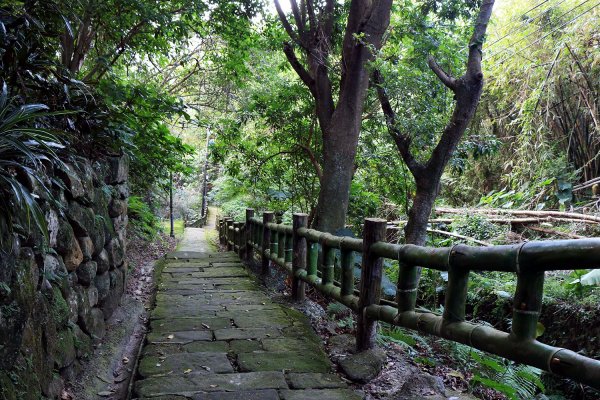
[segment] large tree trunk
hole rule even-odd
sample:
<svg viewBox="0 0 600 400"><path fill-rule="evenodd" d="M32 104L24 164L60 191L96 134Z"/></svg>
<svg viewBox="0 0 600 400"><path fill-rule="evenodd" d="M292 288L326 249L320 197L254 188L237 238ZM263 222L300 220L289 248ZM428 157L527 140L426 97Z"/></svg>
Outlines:
<svg viewBox="0 0 600 400"><path fill-rule="evenodd" d="M335 105L329 73L329 50L334 47L331 42L334 23L334 0L326 0L320 14L316 13L315 0L302 1L299 7L297 1L291 1L296 30L290 23L280 7L278 0L274 0L280 19L292 42L284 44L284 52L294 70L310 91L316 103L316 110L323 139L323 159L321 185L315 219L313 226L318 230L333 233L344 227L347 213L351 180L354 172L354 163L358 142L364 102L369 80L366 64L371 56L371 49L380 49L383 35L389 24L392 0L351 0L342 48L341 72L339 98ZM292 43L303 51L308 61L308 68L296 57Z"/></svg>
<svg viewBox="0 0 600 400"><path fill-rule="evenodd" d="M409 210L407 223L404 230L405 234L405 242L421 246L425 245L427 237L427 224L436 198L438 193L438 183L431 184L430 182L417 182L416 192L412 207Z"/></svg>

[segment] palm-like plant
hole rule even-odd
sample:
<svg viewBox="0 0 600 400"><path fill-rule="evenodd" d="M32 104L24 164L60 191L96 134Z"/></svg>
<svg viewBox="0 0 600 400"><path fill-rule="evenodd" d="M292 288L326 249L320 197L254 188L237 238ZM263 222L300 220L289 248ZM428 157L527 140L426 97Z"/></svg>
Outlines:
<svg viewBox="0 0 600 400"><path fill-rule="evenodd" d="M54 163L61 163L54 150L63 147L55 135L46 129L37 126L36 119L58 114L48 112L48 107L42 104L28 104L20 106L15 106L9 97L7 86L3 82L0 97L0 251L10 251L14 242L15 234L27 237L33 230L37 230L47 237L47 227L44 213L37 200L38 196L31 190L26 181L35 182L37 187L51 198L50 191L42 178L43 162Z"/></svg>

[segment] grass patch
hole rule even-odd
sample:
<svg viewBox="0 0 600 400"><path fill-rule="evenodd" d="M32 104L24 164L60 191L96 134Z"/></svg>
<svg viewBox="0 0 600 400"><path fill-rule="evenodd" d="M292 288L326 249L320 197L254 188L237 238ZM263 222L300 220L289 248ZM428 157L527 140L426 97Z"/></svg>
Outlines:
<svg viewBox="0 0 600 400"><path fill-rule="evenodd" d="M174 221L174 231L175 237L179 240L182 238L184 233L185 227L183 219L177 219L175 220ZM161 231L168 235L170 234L170 222L169 220L165 220L161 222Z"/></svg>

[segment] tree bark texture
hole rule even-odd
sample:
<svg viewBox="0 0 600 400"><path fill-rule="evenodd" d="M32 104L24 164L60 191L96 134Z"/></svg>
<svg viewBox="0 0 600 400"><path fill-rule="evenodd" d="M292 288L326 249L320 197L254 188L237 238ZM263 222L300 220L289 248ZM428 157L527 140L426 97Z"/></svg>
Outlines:
<svg viewBox="0 0 600 400"><path fill-rule="evenodd" d="M315 0L302 1L299 6L296 1L290 0L295 28L283 12L278 0L274 0L281 21L291 41L284 44L284 52L290 64L311 93L315 101L317 118L319 123L323 140L323 149L321 187L313 226L322 231L333 233L345 226L350 187L353 174L364 102L369 82L369 78L366 63L372 56L370 48L380 49L383 35L389 24L392 0L352 0L350 6L342 47L341 73L337 105L334 100L333 86L328 65L334 24L334 8L335 0L326 0L318 12ZM302 63L295 54L295 47L302 51L306 64Z"/></svg>

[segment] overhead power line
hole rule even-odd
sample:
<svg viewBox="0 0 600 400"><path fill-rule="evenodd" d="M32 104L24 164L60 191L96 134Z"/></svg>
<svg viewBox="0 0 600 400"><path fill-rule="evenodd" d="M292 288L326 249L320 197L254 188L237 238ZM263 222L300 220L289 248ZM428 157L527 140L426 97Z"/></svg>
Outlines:
<svg viewBox="0 0 600 400"><path fill-rule="evenodd" d="M556 8L567 0L561 0L557 3L543 10L534 16L535 17L527 18L527 14L544 4L550 0L545 0L532 8L526 11L518 17L521 21L519 24L509 27L508 33L497 39L493 42L486 45L488 49L492 47L504 39L509 36L517 29L523 26L531 23L549 11ZM517 17L513 17L509 23L516 20ZM509 24L506 24L507 27Z"/></svg>
<svg viewBox="0 0 600 400"><path fill-rule="evenodd" d="M500 54L508 50L510 51L515 45L525 40L531 36L539 33L545 29L549 25L548 21L541 26L532 32L523 37L515 42L501 49L486 57L486 59L490 59L495 57ZM575 6L562 14L558 18L559 20L566 16L587 3L588 3L592 0L584 0L584 1ZM589 9L580 14L573 19L566 22L562 24L559 28L560 28L573 21L579 17L592 9L598 5L598 3ZM554 28L550 33L557 31ZM549 36L545 34L542 38Z"/></svg>
<svg viewBox="0 0 600 400"><path fill-rule="evenodd" d="M589 8L567 21L563 23L551 30L551 31L532 42L523 48L505 57L498 62L495 63L492 68L495 68L514 56L518 55L524 51L537 43L538 43L558 30L573 22L579 18L592 10L596 7L600 5L600 1ZM580 4L588 3L591 0L587 0ZM523 40L521 39L519 42Z"/></svg>

